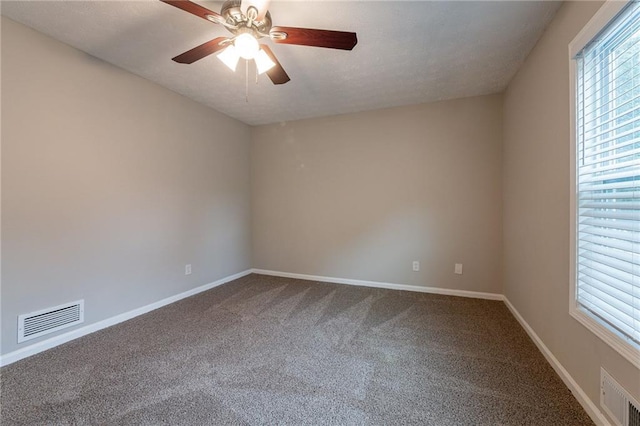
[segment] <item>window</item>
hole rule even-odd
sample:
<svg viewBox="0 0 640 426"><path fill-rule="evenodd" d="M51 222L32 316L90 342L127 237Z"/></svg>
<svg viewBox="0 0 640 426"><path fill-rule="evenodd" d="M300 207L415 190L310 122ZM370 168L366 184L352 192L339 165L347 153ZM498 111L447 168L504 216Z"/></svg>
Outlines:
<svg viewBox="0 0 640 426"><path fill-rule="evenodd" d="M570 45L573 80L573 117L575 121L572 148L572 275L571 314L619 351L635 364L640 366L640 2L634 1L622 5L618 2L607 3Z"/></svg>

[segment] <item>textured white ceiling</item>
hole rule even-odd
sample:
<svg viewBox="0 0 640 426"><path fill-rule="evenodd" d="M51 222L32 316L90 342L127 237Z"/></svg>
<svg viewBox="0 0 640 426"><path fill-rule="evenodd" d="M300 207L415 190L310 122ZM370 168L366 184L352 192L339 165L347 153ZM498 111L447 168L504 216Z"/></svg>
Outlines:
<svg viewBox="0 0 640 426"><path fill-rule="evenodd" d="M241 63L234 74L213 55L190 65L174 63L171 58L213 38L229 34L226 29L156 0L140 1L1 1L1 14L72 46L186 96L251 125L255 125L405 105L499 92L505 88L559 7L560 2L538 1L474 1L470 2L448 1L272 1L270 8L274 25L327 29L356 32L359 40L353 51L277 44L267 41L292 80L287 84L276 86L263 74L255 85L255 73L250 79L248 104L245 99L245 73ZM222 2L197 1L204 6L219 12Z"/></svg>

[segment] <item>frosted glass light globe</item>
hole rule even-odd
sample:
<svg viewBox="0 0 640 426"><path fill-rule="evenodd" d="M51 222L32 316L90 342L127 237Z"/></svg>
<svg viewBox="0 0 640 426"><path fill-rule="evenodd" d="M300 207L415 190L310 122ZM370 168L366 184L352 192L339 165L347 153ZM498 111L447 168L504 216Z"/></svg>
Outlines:
<svg viewBox="0 0 640 426"><path fill-rule="evenodd" d="M236 49L237 54L241 57L248 60L253 59L259 50L259 43L250 33L244 33L235 38L234 44Z"/></svg>

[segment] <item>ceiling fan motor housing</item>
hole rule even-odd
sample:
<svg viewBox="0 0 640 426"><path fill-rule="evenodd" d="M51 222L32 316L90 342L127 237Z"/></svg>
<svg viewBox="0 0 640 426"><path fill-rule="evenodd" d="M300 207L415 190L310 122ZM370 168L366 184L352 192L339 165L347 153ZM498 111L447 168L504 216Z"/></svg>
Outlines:
<svg viewBox="0 0 640 426"><path fill-rule="evenodd" d="M271 14L267 11L264 17L261 21L254 20L250 21L244 13L242 12L240 0L228 0L222 6L220 14L223 16L227 23L236 28L228 26L226 28L235 35L249 32L256 38L268 37L272 25ZM249 21L252 24L249 26Z"/></svg>

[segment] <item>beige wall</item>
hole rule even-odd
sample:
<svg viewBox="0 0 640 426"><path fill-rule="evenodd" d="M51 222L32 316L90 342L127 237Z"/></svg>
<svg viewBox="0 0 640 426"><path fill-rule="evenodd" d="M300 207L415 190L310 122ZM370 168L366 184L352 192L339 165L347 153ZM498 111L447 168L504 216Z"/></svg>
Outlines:
<svg viewBox="0 0 640 426"><path fill-rule="evenodd" d="M253 129L2 17L2 354L16 350L16 315L84 297L89 324L249 268L485 292L504 293L597 406L599 367L603 366L640 400L640 372L569 316L569 154L568 43L600 6L597 2L565 4L504 94L257 127ZM464 276L452 274L455 262L464 263ZM193 264L193 276L183 276L185 263ZM421 272L410 270L413 259L421 261Z"/></svg>
<svg viewBox="0 0 640 426"><path fill-rule="evenodd" d="M562 6L554 20L509 86L504 98L504 151L503 155L504 191L504 292L507 297L596 405L599 405L599 383L600 365L606 369L639 400L640 398L640 372L597 337L569 316L569 196L569 160L570 140L568 44L601 6L599 2L571 2Z"/></svg>
<svg viewBox="0 0 640 426"><path fill-rule="evenodd" d="M263 126L252 128L252 228L253 266L257 268L296 273L473 291L501 293L502 265L501 124L502 100L500 94L437 103ZM453 274L455 262L464 264L464 275ZM421 261L421 272L412 272L412 260Z"/></svg>
<svg viewBox="0 0 640 426"><path fill-rule="evenodd" d="M86 325L122 313L250 268L250 220L249 127L181 96L89 56L2 17L2 354L34 342L16 345L16 315L74 300L85 298ZM185 277L184 268L190 262L194 273Z"/></svg>

